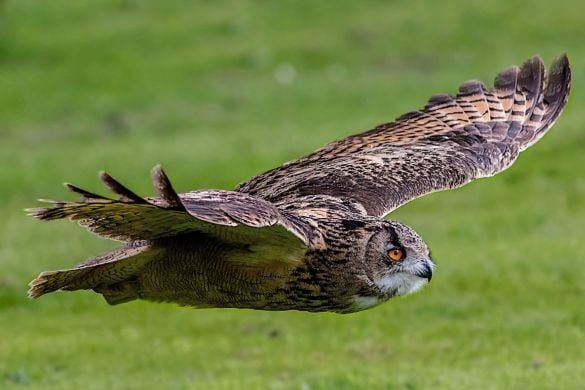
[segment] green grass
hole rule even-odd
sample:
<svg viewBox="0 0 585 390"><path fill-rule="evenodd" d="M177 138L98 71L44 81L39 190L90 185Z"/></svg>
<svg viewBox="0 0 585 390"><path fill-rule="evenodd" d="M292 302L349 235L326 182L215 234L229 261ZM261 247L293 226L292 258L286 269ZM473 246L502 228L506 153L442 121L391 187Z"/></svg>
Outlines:
<svg viewBox="0 0 585 390"><path fill-rule="evenodd" d="M44 388L236 388L313 389L338 388L445 389L576 389L585 386L585 259L582 248L585 229L585 114L584 6L582 1L325 2L207 1L3 1L0 8L0 388ZM178 190L232 187L243 179L315 149L330 141L368 128L423 105L431 94L456 91L458 83L474 77L490 82L497 71L539 52L547 62L565 50L570 56L574 73L573 92L567 108L552 132L505 173L458 190L431 195L407 205L390 216L414 227L424 236L439 264L432 284L419 293L361 313L347 315L190 309L138 302L111 308L93 292L57 293L32 302L26 298L26 283L42 270L66 267L115 245L93 237L69 222L42 224L24 216L23 208L34 206L36 197L73 199L58 185L65 180L98 191L96 172L105 169L141 194L153 194L147 176L151 166L162 162ZM296 71L289 85L279 82L274 75L289 65Z"/></svg>

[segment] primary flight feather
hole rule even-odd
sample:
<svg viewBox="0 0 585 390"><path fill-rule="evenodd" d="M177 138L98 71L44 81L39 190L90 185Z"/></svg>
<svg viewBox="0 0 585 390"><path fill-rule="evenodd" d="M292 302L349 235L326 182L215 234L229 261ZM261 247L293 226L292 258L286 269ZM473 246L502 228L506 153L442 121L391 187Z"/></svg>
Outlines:
<svg viewBox="0 0 585 390"><path fill-rule="evenodd" d="M521 152L539 140L557 119L567 100L570 87L570 70L567 57L563 55L554 62L547 75L541 59L537 56L527 60L521 68L512 67L500 73L489 91L480 81L469 81L461 85L456 96L444 94L433 96L424 107L364 133L331 143L320 150L245 181L232 191L203 190L177 194L161 167L152 170L152 181L159 196L142 198L105 173L100 174L101 181L119 198L110 199L67 184L68 189L82 197L78 202L58 201L47 207L28 209L31 215L42 220L68 218L100 236L124 242L123 247L84 262L73 269L43 272L30 285L29 295L34 298L58 290L90 289L102 294L109 304L117 304L137 299L177 303L197 307L227 307L275 310L331 311L345 313L367 309L396 296L404 295L417 290L431 279L434 266L425 243L414 230L398 222L382 219L385 215L406 202L428 193L458 187L478 178L491 176L509 167Z"/></svg>

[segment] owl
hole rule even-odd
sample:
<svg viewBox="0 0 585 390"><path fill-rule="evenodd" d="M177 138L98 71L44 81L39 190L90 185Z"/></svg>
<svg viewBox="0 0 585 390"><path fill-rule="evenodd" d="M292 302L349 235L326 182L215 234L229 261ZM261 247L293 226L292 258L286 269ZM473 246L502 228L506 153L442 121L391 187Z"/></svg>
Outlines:
<svg viewBox="0 0 585 390"><path fill-rule="evenodd" d="M455 96L441 94L431 97L424 107L362 133L331 143L312 153L245 181L232 190L199 190L178 194L160 165L152 169L152 181L158 196L142 198L104 172L100 174L101 181L116 197L108 198L66 183L67 188L81 197L78 201L50 201L48 206L28 210L31 215L41 220L68 218L101 237L121 241L121 247L88 260L71 269L43 272L30 283L29 295L33 298L58 290L92 290L102 295L108 303L114 305L139 299L173 303L200 308L238 308L348 313L371 308L393 297L413 293L432 279L434 266L427 245L413 229L397 221L385 220L384 216L403 204L427 193L459 187L475 179L492 176L511 166L521 152L539 140L558 118L567 100L570 88L570 68L565 54L554 62L548 73L538 55L526 61L521 68L511 67L496 75L493 88L487 89L480 81L466 81Z"/></svg>

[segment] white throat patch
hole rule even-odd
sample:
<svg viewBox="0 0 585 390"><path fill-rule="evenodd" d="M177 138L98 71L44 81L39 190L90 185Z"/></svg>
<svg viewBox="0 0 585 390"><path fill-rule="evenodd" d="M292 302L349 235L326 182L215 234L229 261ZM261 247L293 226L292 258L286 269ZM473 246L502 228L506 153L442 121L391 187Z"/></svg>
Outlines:
<svg viewBox="0 0 585 390"><path fill-rule="evenodd" d="M418 290L423 286L428 283L427 279L416 276L409 273L403 273L401 272L384 277L375 283L378 288L386 295L386 297L368 296L355 295L353 298L353 307L357 310L362 310L370 308L379 304L394 296L403 296L414 292Z"/></svg>
<svg viewBox="0 0 585 390"><path fill-rule="evenodd" d="M399 272L397 273L385 276L375 282L378 288L385 294L401 296L412 293L418 290L423 286L428 283L428 279L419 277L410 273Z"/></svg>

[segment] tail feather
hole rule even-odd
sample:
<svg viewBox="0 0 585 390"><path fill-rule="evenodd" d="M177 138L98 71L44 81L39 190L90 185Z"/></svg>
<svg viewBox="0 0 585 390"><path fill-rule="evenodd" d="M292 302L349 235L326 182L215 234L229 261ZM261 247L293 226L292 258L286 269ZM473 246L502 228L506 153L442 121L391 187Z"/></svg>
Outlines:
<svg viewBox="0 0 585 390"><path fill-rule="evenodd" d="M144 246L125 247L114 250L89 260L72 269L43 272L29 284L29 298L37 298L48 293L60 290L100 289L132 278L145 264L158 257L163 248L146 245Z"/></svg>

